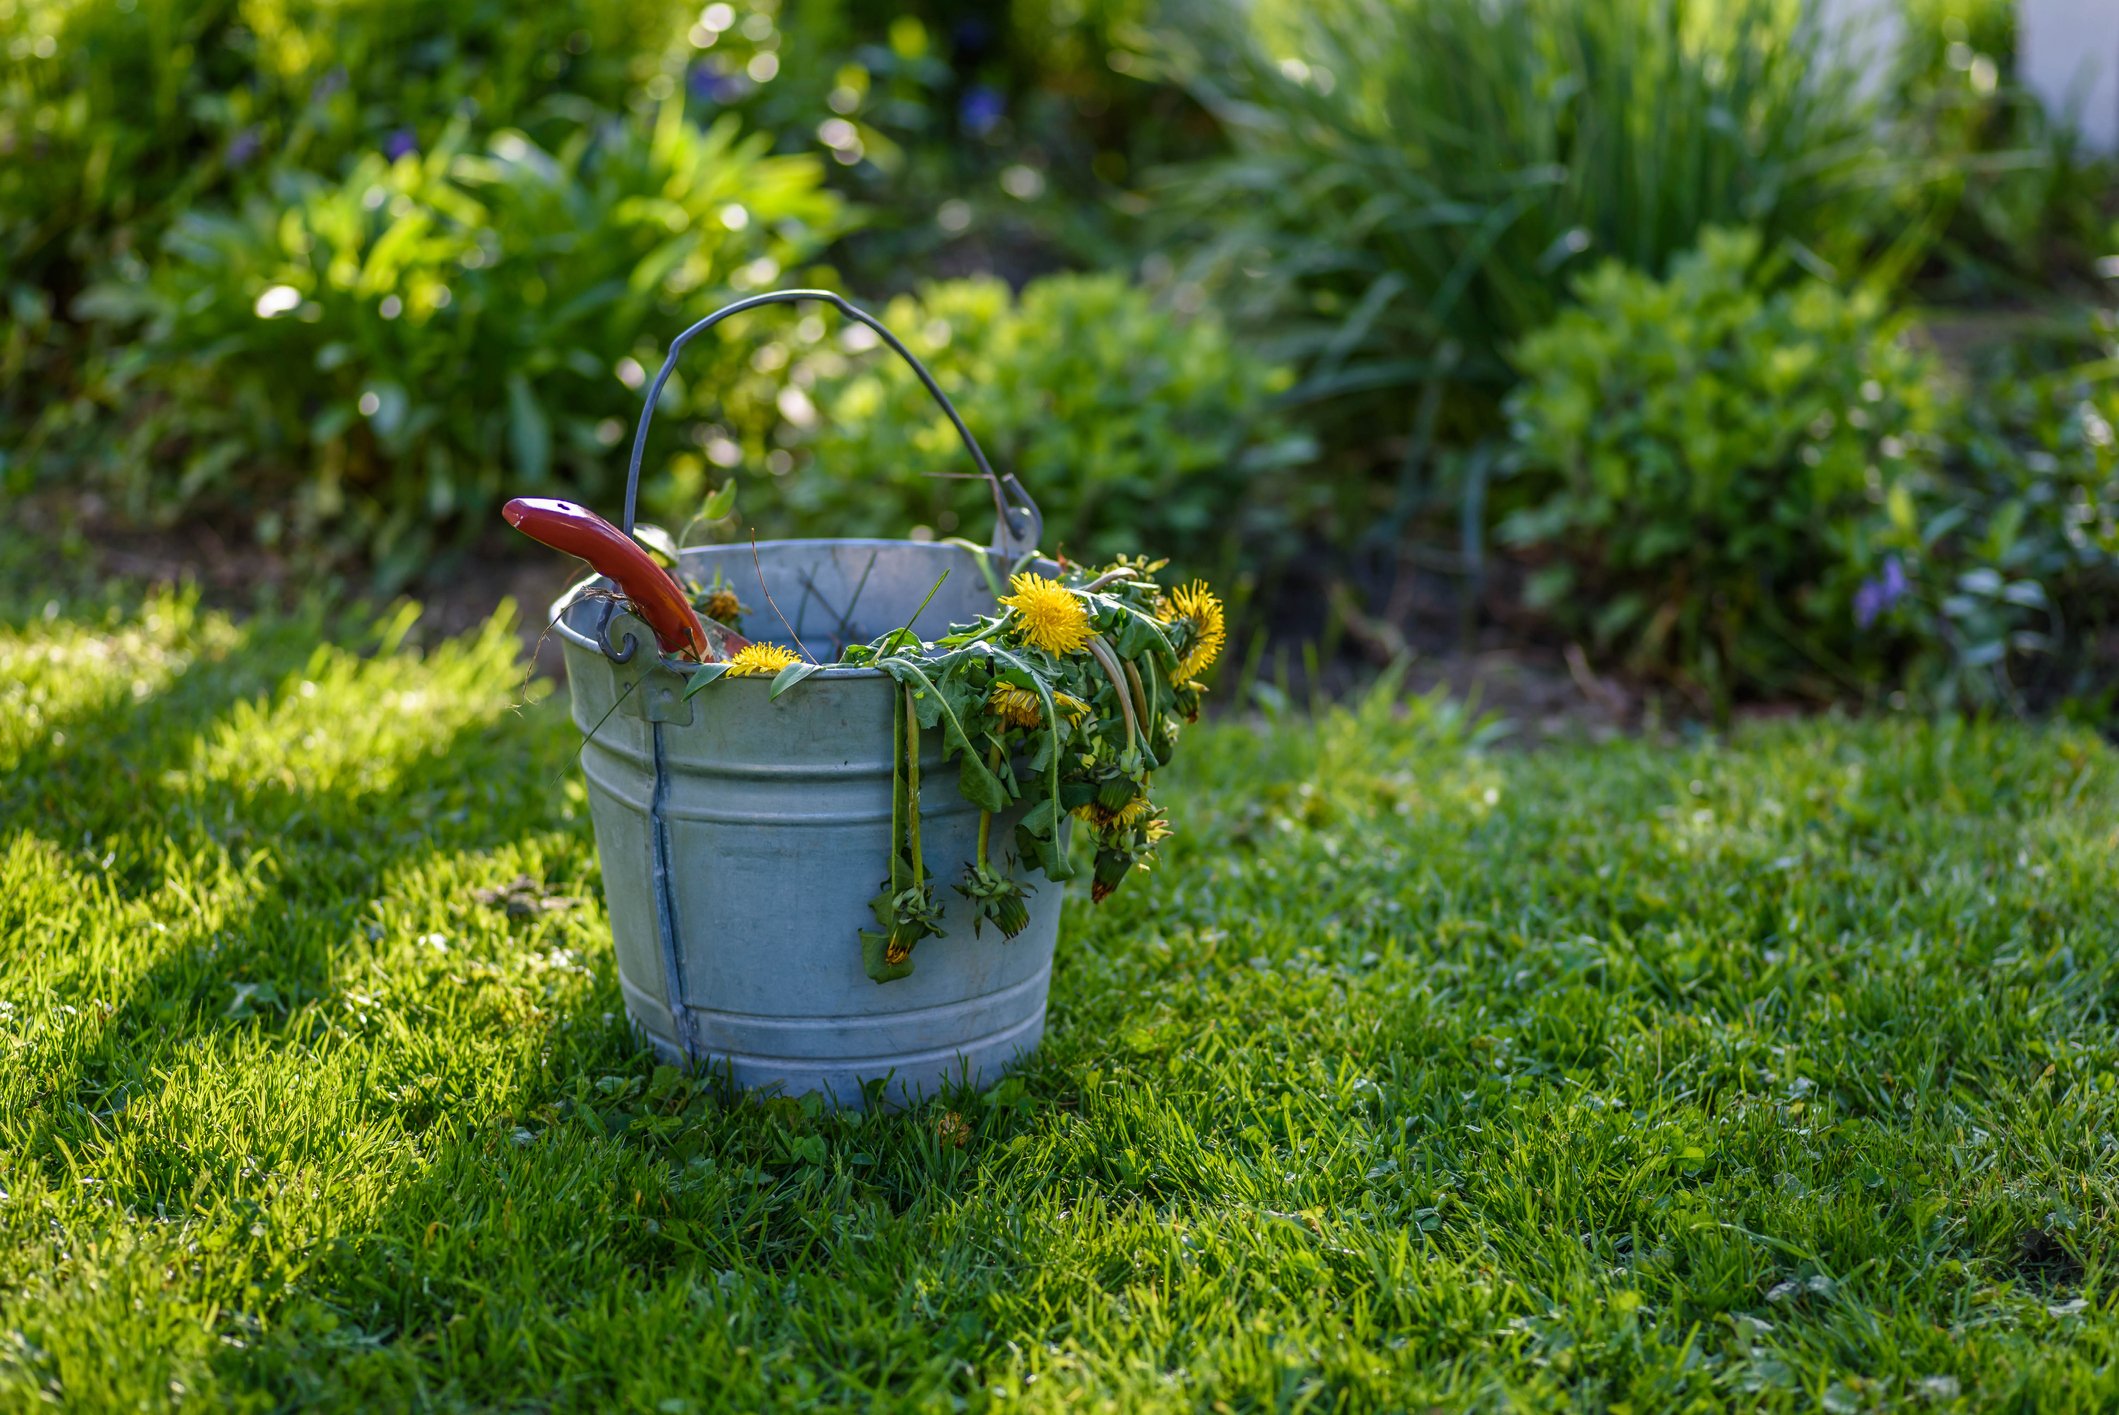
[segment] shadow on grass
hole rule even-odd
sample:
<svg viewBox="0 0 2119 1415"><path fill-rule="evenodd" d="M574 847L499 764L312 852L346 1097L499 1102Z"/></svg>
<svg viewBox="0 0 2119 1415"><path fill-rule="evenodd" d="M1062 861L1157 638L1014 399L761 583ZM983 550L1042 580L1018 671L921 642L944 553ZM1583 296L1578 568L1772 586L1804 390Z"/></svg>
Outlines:
<svg viewBox="0 0 2119 1415"><path fill-rule="evenodd" d="M979 1182L980 1158L939 1135L940 1105L867 1119L850 1131L799 1105L708 1099L688 1111L648 1057L554 1044L567 1073L521 1067L506 1082L523 1124L500 1118L454 1127L453 1139L423 1147L422 1162L276 1302L267 1336L252 1349L215 1352L219 1377L289 1404L387 1405L410 1401L647 1408L675 1395L732 1408L761 1408L776 1381L799 1378L785 1358L847 1397L927 1383L983 1341L996 1292L1022 1280L979 1245L954 1241L955 1214Z"/></svg>
<svg viewBox="0 0 2119 1415"><path fill-rule="evenodd" d="M17 763L0 795L0 830L27 837L66 864L60 887L95 896L95 907L71 912L52 902L38 958L24 960L28 980L75 1009L72 1026L21 1056L28 1069L27 1153L47 1150L51 1137L94 1143L100 1126L148 1087L141 1054L173 1055L190 1040L266 1017L266 1034L280 1045L310 1037L302 1026L268 1022L332 991L333 970L349 945L375 940L369 909L391 875L441 851L498 847L523 833L522 813L478 809L514 774L485 705L446 704L422 713L407 703L402 731L377 736L378 760L361 759L362 742L331 743L328 716L302 717L314 670L389 691L384 659L318 658L324 622L315 615L254 622L137 697L123 691L56 718Z"/></svg>
<svg viewBox="0 0 2119 1415"><path fill-rule="evenodd" d="M424 1033L422 1005L401 1000L422 976L392 961L396 1016L374 1031L343 1026L370 944L410 939L420 911L455 907L434 882L477 877L483 856L520 850L557 825L535 803L557 793L555 744L537 744L489 705L414 704L385 770L352 770L330 714L304 715L322 623L258 621L140 695L107 696L55 719L0 787L0 834L25 836L96 904L27 971L33 989L78 1007L68 1025L21 1054L11 1089L29 1101L0 1137L56 1179L80 1158L96 1164L121 1229L161 1207L217 1237L266 1226L239 1174L301 1170L319 1153L342 1167L351 1142L303 1130L305 1094L257 1098L268 1076L332 1091L331 1104L360 1119L379 1158L315 1252L272 1253L267 1239L209 1294L226 1337L204 1356L221 1382L293 1402L412 1404L445 1389L472 1403L504 1390L556 1402L702 1390L701 1362L758 1368L740 1353L798 1340L879 1389L927 1362L919 1334L947 1327L959 1352L1001 1276L933 1235L977 1183L981 1155L941 1123L965 1098L847 1123L798 1102L744 1102L661 1070L624 1030L607 936L532 920L508 926L511 955L573 947L593 968L521 1018L482 1012ZM213 1078L282 1113L215 1132L215 1099L197 1091ZM620 1352L643 1331L660 1334L631 1387ZM559 827L585 870L587 818Z"/></svg>

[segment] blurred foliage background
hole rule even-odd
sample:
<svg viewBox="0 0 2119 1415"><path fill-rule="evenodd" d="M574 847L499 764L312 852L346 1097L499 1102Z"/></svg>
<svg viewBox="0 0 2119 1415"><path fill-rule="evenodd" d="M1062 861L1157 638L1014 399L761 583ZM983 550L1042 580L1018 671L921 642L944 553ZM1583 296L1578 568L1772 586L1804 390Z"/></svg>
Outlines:
<svg viewBox="0 0 2119 1415"><path fill-rule="evenodd" d="M207 525L301 565L392 590L507 549L494 510L505 495L544 491L613 509L639 396L673 333L736 295L792 283L838 286L877 311L932 365L992 454L1040 497L1053 543L1085 557L1140 550L1231 581L1260 631L1451 649L1493 636L1558 646L1706 715L1761 699L2061 710L2110 721L2119 657L2112 278L2119 275L2113 171L2012 79L2017 18L2010 0L1901 0L1892 48L1826 25L1813 0L714 0L559 0L526 10L483 0L0 0L0 493L69 537ZM938 414L872 339L807 310L761 310L693 351L661 404L645 493L649 514L679 524L732 475L759 533L983 535L989 510Z"/></svg>

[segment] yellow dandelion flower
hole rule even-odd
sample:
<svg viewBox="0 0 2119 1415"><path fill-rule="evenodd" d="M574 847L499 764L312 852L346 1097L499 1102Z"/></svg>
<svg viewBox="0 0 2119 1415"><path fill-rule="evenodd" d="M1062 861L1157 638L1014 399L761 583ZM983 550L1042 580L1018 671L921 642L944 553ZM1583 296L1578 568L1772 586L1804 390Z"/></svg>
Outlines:
<svg viewBox="0 0 2119 1415"><path fill-rule="evenodd" d="M1193 682L1218 659L1226 643L1225 608L1204 582L1196 581L1175 591L1171 600L1173 616L1190 622L1194 631L1192 644L1179 665L1176 676L1178 683Z"/></svg>
<svg viewBox="0 0 2119 1415"><path fill-rule="evenodd" d="M706 617L726 623L736 623L748 610L740 601L734 590L724 586L710 590L699 607Z"/></svg>
<svg viewBox="0 0 2119 1415"><path fill-rule="evenodd" d="M1006 681L996 683L987 701L988 708L1005 722L1018 727L1033 729L1043 725L1042 702L1037 694Z"/></svg>
<svg viewBox="0 0 2119 1415"><path fill-rule="evenodd" d="M1078 596L1061 584L1030 572L1012 576L1011 587L1017 592L999 602L1015 610L1015 630L1019 639L1056 656L1080 650L1094 634L1087 612Z"/></svg>
<svg viewBox="0 0 2119 1415"><path fill-rule="evenodd" d="M768 643L751 643L736 653L729 661L725 676L732 677L777 675L781 670L799 661L797 654L781 646Z"/></svg>
<svg viewBox="0 0 2119 1415"><path fill-rule="evenodd" d="M1145 795L1138 795L1117 810L1106 809L1093 800L1073 809L1072 814L1087 823L1099 828L1129 829L1139 822L1154 808Z"/></svg>
<svg viewBox="0 0 2119 1415"><path fill-rule="evenodd" d="M1034 729L1044 725L1042 700L1037 693L1006 681L997 682L987 700L987 707L1004 721L1015 726ZM1054 691L1053 696L1055 707L1068 719L1077 719L1088 711L1088 705L1070 694Z"/></svg>

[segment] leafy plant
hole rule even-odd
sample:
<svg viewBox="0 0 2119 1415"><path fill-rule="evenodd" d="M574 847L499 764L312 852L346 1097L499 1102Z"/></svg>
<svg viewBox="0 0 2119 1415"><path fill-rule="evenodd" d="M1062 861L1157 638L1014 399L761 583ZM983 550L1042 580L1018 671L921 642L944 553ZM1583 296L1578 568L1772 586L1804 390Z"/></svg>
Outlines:
<svg viewBox="0 0 2119 1415"><path fill-rule="evenodd" d="M1013 575L1003 597L997 572L982 562L999 600L995 612L925 643L907 626L843 650L841 663L883 670L900 686L893 730L892 846L887 877L872 904L878 929L862 933L865 967L878 983L910 974L913 946L944 930L944 911L922 848L920 732L940 732L945 759L959 762L958 791L981 810L976 852L956 889L971 910L976 933L989 921L1008 939L1028 923L1024 871L1033 865L1058 882L1079 874L1067 834L1070 818L1089 836L1093 901L1102 902L1136 869L1146 869L1169 826L1148 794L1152 774L1171 760L1182 722L1196 720L1207 677L1226 643L1225 608L1202 582L1165 593L1153 576L1168 564L1124 558L1098 573L1067 565L1056 580L1032 571ZM792 689L820 666L779 645L753 644L726 660L684 666L689 698L726 679L772 675L771 697ZM1019 810L1013 862L997 854L991 838L994 817Z"/></svg>
<svg viewBox="0 0 2119 1415"><path fill-rule="evenodd" d="M2082 149L2066 113L2048 113L2037 96L2014 82L2017 14L2012 0L1907 0L1893 88L1910 132L1933 157L1937 196L1948 215L1923 278L1929 288L1958 298L2033 293L2067 276L2087 284L2092 258L2101 255L2110 231L2104 205L2113 180L2110 165Z"/></svg>
<svg viewBox="0 0 2119 1415"><path fill-rule="evenodd" d="M1152 541L1194 566L1239 540L1268 556L1291 537L1303 501L1292 474L1311 457L1311 445L1273 410L1290 374L1248 353L1212 315L1177 317L1117 275L1068 275L1033 282L1016 298L996 279L943 282L891 302L880 316L931 369L996 465L1019 476L1046 515L1045 540L1079 559L1106 560L1126 545ZM808 385L788 432L806 463L786 484L787 499L809 526L838 535L901 535L917 524L940 534L983 535L993 513L982 483L937 478L973 470L953 428L906 365L862 330L832 345L813 344L796 371L798 387Z"/></svg>
<svg viewBox="0 0 2119 1415"><path fill-rule="evenodd" d="M484 526L499 491L560 490L584 500L607 501L657 340L737 290L764 284L818 249L844 221L813 157L767 157L768 138L742 135L732 118L701 132L674 101L649 118L579 131L555 153L507 131L476 152L453 134L424 154L363 159L344 183L289 177L276 201L256 200L240 215L189 214L172 234L162 257L141 285L107 282L83 300L91 314L145 324L140 342L113 369L108 398L143 412L106 474L139 514L252 512L262 539L290 535L376 556L386 580L403 576L437 545ZM687 373L712 380L716 353L703 349ZM692 387L679 380L665 396L681 411Z"/></svg>
<svg viewBox="0 0 2119 1415"><path fill-rule="evenodd" d="M1738 690L1840 695L1871 683L1875 652L1858 637L1853 598L1864 580L1881 571L1888 538L1879 536L1877 509L1932 460L1937 414L1928 359L1907 347L1873 291L1847 295L1818 280L1767 293L1773 275L1758 232L1713 230L1660 281L1611 261L1576 284L1578 304L1516 350L1527 381L1509 402L1516 480L1502 538L1547 560L1532 584L1533 601L1637 670L1667 676L1703 702L1724 706Z"/></svg>
<svg viewBox="0 0 2119 1415"><path fill-rule="evenodd" d="M873 905L879 929L862 934L867 970L880 983L908 974L913 944L941 930L942 909L935 900L920 844L920 729L941 731L945 754L960 761L959 792L982 809L977 852L958 887L980 927L989 920L1008 938L1028 923L1020 870L994 858L989 834L996 813L1022 808L1014 836L1019 860L1058 882L1078 874L1066 831L1071 816L1089 835L1093 900L1102 902L1137 868L1146 869L1169 826L1148 794L1151 774L1171 760L1182 721L1196 718L1205 676L1226 642L1222 605L1202 583L1166 595L1151 577L1162 563L1123 561L1094 576L1076 567L1056 581L1031 572L1014 576L997 612L924 644L905 628L846 650L843 662L880 668L901 685L902 712L897 731L894 846L889 875Z"/></svg>
<svg viewBox="0 0 2119 1415"><path fill-rule="evenodd" d="M2119 595L2119 363L2108 356L2049 371L2004 366L1984 372L1952 412L1941 465L1888 498L1888 530L1877 537L1886 562L1856 593L1861 626L1898 639L1906 648L1905 682L1924 699L1940 705L1999 706L2020 712L2071 704L2108 719L2119 680L2119 642L2114 641L2114 605Z"/></svg>
<svg viewBox="0 0 2119 1415"><path fill-rule="evenodd" d="M1582 283L1582 304L1521 348L1529 380L1511 402L1516 504L1501 534L1539 562L1531 597L1562 624L1713 705L1745 693L1789 693L2028 711L2073 702L2092 715L2106 712L2119 672L2110 607L2119 588L2119 365L2108 346L2046 367L2023 367L2028 342L1951 394L1866 293L1845 297L1818 283L1769 295L1759 288L1755 234L1715 232L1662 283L1610 266Z"/></svg>
<svg viewBox="0 0 2119 1415"><path fill-rule="evenodd" d="M1019 281L1062 264L1107 265L1131 236L1139 210L1116 198L1153 162L1197 153L1215 142L1212 122L1175 85L1148 80L1139 48L1147 42L1153 0L1083 0L1060 6L1041 0L914 0L751 0L701 12L680 77L694 96L730 106L755 124L830 155L836 185L874 211L860 241L842 252L856 285L902 289L905 270L944 260L957 269L972 261Z"/></svg>
<svg viewBox="0 0 2119 1415"><path fill-rule="evenodd" d="M360 153L434 142L451 121L474 115L482 130L578 120L581 108L619 109L682 29L686 7L669 0L568 1L526 9L491 0L213 0L5 0L0 16L11 42L0 49L0 169L0 251L15 277L56 278L55 262L90 265L116 248L146 247L185 204L254 188L278 164L334 175Z"/></svg>
<svg viewBox="0 0 2119 1415"><path fill-rule="evenodd" d="M114 0L0 0L0 143L0 271L6 284L23 290L56 285L66 294L79 285L66 268L124 238L132 222L159 212L202 180L198 160L212 116L199 114L195 86L211 87L219 38L233 20L237 4L151 0L122 6Z"/></svg>
<svg viewBox="0 0 2119 1415"><path fill-rule="evenodd" d="M0 296L10 314L0 354L0 483L18 490L97 436L108 415L76 397L131 330L75 305L83 288L103 280L136 281L167 230L189 211L222 211L283 196L285 187L338 180L371 154L391 160L438 143L454 123L482 135L517 126L550 147L605 111L623 111L683 28L688 7L665 0L567 0L527 8L485 0L0 0Z"/></svg>
<svg viewBox="0 0 2119 1415"><path fill-rule="evenodd" d="M1418 388L1434 379L1491 396L1515 381L1509 351L1561 309L1570 273L1607 259L1659 276L1711 226L1743 223L1811 269L1854 270L1895 239L1906 245L1886 265L1904 265L1925 241L1925 227L1908 221L1910 172L1809 0L1318 0L1203 13L1173 60L1231 132L1235 155L1184 171L1170 193L1200 215L1204 236L1186 279L1205 282L1259 323L1285 321L1280 350L1302 361L1300 396L1335 400L1344 438L1368 448L1411 427Z"/></svg>

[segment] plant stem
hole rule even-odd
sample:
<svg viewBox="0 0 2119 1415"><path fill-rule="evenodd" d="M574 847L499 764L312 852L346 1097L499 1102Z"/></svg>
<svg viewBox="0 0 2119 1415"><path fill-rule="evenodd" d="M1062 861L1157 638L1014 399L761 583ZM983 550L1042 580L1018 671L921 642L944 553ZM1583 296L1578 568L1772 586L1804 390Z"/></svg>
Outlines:
<svg viewBox="0 0 2119 1415"><path fill-rule="evenodd" d="M978 870L983 874L989 869L989 846L992 818L992 812L982 809L979 818L976 861ZM989 770L997 773L1001 764L1002 750L997 742L989 747L987 760Z"/></svg>
<svg viewBox="0 0 2119 1415"><path fill-rule="evenodd" d="M1087 647L1096 658L1111 682L1127 728L1128 749L1132 750L1138 745L1139 728L1134 709L1131 693L1116 655L1100 634L1089 638Z"/></svg>
<svg viewBox="0 0 2119 1415"><path fill-rule="evenodd" d="M905 715L893 710L893 777L890 886L893 897L909 886L905 876L906 852L907 781L906 776ZM900 688L907 706L910 700L906 689Z"/></svg>
<svg viewBox="0 0 2119 1415"><path fill-rule="evenodd" d="M1143 726L1142 730L1146 732L1152 729L1153 717L1141 679L1135 664L1130 660L1121 660L1128 684L1131 690L1139 719Z"/></svg>
<svg viewBox="0 0 2119 1415"><path fill-rule="evenodd" d="M919 888L924 880L920 815L920 750L919 729L911 690L903 690L907 775L907 828L914 889Z"/></svg>
<svg viewBox="0 0 2119 1415"><path fill-rule="evenodd" d="M1047 767L1047 789L1057 817L1061 781L1060 772L1061 734L1060 714L1049 683L1016 654L1004 647L996 647L991 652L1003 662L1023 673L1035 686L1044 709L1045 720L1051 743ZM1051 878L1068 879L1074 876L1067 848L1067 837L1063 826L1055 825L1054 841L1059 871Z"/></svg>
<svg viewBox="0 0 2119 1415"><path fill-rule="evenodd" d="M908 620L906 624L892 634L886 642L893 645L891 652L895 653L901 651L896 647L899 637L911 631L912 625L927 607L948 577L949 571L945 569Z"/></svg>
<svg viewBox="0 0 2119 1415"><path fill-rule="evenodd" d="M1079 587L1078 593L1090 593L1098 591L1107 585L1122 579L1134 578L1137 572L1130 568L1121 566L1112 568L1085 584Z"/></svg>

